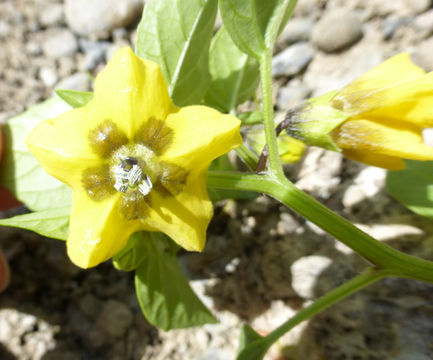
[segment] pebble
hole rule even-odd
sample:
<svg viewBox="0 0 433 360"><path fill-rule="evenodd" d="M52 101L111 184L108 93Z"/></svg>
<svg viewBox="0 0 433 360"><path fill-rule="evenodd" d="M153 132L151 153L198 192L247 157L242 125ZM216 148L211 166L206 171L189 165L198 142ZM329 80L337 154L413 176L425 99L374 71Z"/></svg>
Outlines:
<svg viewBox="0 0 433 360"><path fill-rule="evenodd" d="M68 26L76 33L83 36L88 36L105 37L111 31L116 28L128 26L140 17L143 6L143 0L94 0L90 1L86 0L65 0L64 10Z"/></svg>
<svg viewBox="0 0 433 360"><path fill-rule="evenodd" d="M43 50L46 55L52 58L58 58L73 55L78 49L78 43L73 33L66 29L53 29L46 32L47 36L45 40L42 45Z"/></svg>
<svg viewBox="0 0 433 360"><path fill-rule="evenodd" d="M58 76L55 70L50 67L45 67L45 66L40 69L39 73L39 77L42 81L46 87L52 87L58 80Z"/></svg>
<svg viewBox="0 0 433 360"><path fill-rule="evenodd" d="M382 25L382 29L383 35L385 40L389 40L399 28L409 23L411 19L407 17L388 17L383 20Z"/></svg>
<svg viewBox="0 0 433 360"><path fill-rule="evenodd" d="M306 299L315 299L315 292L316 282L320 274L328 267L332 264L332 260L328 257L316 255L312 255L303 257L294 262L291 267L292 279L292 287L298 295Z"/></svg>
<svg viewBox="0 0 433 360"><path fill-rule="evenodd" d="M104 61L106 52L110 45L110 43L106 42L94 42L88 41L84 44L80 43L80 48L82 48L85 53L84 57L81 62L80 69L84 71L89 71L95 69L97 65Z"/></svg>
<svg viewBox="0 0 433 360"><path fill-rule="evenodd" d="M80 72L78 72L62 80L57 84L56 89L64 89L82 91L87 91L89 90L90 82L89 77L86 73Z"/></svg>
<svg viewBox="0 0 433 360"><path fill-rule="evenodd" d="M279 109L289 109L299 104L303 101L308 98L311 93L311 89L307 86L303 84L295 85L289 84L291 85L281 88L279 91L277 99L277 104Z"/></svg>
<svg viewBox="0 0 433 360"><path fill-rule="evenodd" d="M9 35L10 29L10 27L6 21L0 20L0 38L5 38Z"/></svg>
<svg viewBox="0 0 433 360"><path fill-rule="evenodd" d="M63 8L62 4L58 3L55 3L44 6L39 9L39 14L38 14L40 24L46 27L57 25L63 22Z"/></svg>
<svg viewBox="0 0 433 360"><path fill-rule="evenodd" d="M42 53L42 49L41 45L37 42L33 41L28 41L25 46L26 52L30 55L39 55Z"/></svg>
<svg viewBox="0 0 433 360"><path fill-rule="evenodd" d="M424 37L426 37L433 33L433 9L430 10L416 17L414 21L415 28L423 33Z"/></svg>
<svg viewBox="0 0 433 360"><path fill-rule="evenodd" d="M97 326L100 331L113 338L118 338L122 336L132 324L133 320L133 314L126 305L121 302L114 300L108 300L104 305L98 318L96 322Z"/></svg>
<svg viewBox="0 0 433 360"><path fill-rule="evenodd" d="M430 0L406 0L406 3L408 7L413 14L420 14L424 12L430 8L432 4L432 1Z"/></svg>
<svg viewBox="0 0 433 360"><path fill-rule="evenodd" d="M306 68L313 58L314 54L314 50L310 44L306 42L301 42L293 45L289 47L283 51L274 56L272 63L272 76L292 76L298 74Z"/></svg>
<svg viewBox="0 0 433 360"><path fill-rule="evenodd" d="M362 23L358 15L354 12L342 9L338 9L334 10L331 10L322 17L313 29L312 38L313 43L322 51L330 53L342 50L352 45L362 38L363 34Z"/></svg>
<svg viewBox="0 0 433 360"><path fill-rule="evenodd" d="M348 208L352 207L358 203L374 196L383 188L385 184L386 172L384 169L375 167L366 167L358 174L354 180L353 184L347 188L343 196L342 201L343 205Z"/></svg>
<svg viewBox="0 0 433 360"><path fill-rule="evenodd" d="M289 20L289 21L283 30L279 37L279 43L286 44L291 44L302 41L309 41L311 36L314 25L314 20L307 18L294 18Z"/></svg>
<svg viewBox="0 0 433 360"><path fill-rule="evenodd" d="M429 38L418 45L412 57L413 57L414 62L420 66L427 72L433 71L433 38Z"/></svg>

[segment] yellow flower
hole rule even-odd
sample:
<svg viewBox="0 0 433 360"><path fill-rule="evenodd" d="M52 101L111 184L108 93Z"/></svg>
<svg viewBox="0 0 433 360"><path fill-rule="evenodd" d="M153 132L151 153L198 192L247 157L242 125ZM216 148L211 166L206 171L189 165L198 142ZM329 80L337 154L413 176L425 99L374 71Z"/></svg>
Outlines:
<svg viewBox="0 0 433 360"><path fill-rule="evenodd" d="M412 63L408 54L400 54L391 58L351 83L339 91L334 91L309 101L306 106L299 114L294 116L288 132L304 140L311 145L323 146L332 150L342 150L343 154L349 158L371 165L391 169L403 169L405 165L403 159L426 160L433 160L433 148L423 144L422 129L433 126L433 73L426 74L422 69ZM309 130L316 131L315 135L308 134Z"/></svg>
<svg viewBox="0 0 433 360"><path fill-rule="evenodd" d="M126 244L130 235L139 230L163 232L187 250L201 251L204 246L207 226L212 215L212 206L206 190L207 168L212 160L240 145L239 120L204 106L192 106L177 108L169 98L167 87L157 63L140 59L128 48L123 48L115 53L112 59L96 79L94 97L86 106L67 112L56 118L44 121L35 128L27 139L28 147L47 172L72 187L74 191L72 212L70 219L70 233L67 243L69 258L79 266L85 268L94 266L118 253Z"/></svg>

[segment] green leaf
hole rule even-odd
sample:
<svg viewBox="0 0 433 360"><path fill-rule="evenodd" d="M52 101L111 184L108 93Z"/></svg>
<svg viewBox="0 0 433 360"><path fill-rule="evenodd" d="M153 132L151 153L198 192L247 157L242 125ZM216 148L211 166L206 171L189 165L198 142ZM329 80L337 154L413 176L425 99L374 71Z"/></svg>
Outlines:
<svg viewBox="0 0 433 360"><path fill-rule="evenodd" d="M56 90L56 93L61 99L74 108L76 108L81 107L87 104L93 97L93 93L91 92L87 92L72 90L66 90L60 89L62 90Z"/></svg>
<svg viewBox="0 0 433 360"><path fill-rule="evenodd" d="M263 112L259 111L251 111L249 112L245 112L238 115L238 116L242 123L242 125L253 125L262 124L263 122Z"/></svg>
<svg viewBox="0 0 433 360"><path fill-rule="evenodd" d="M259 66L257 60L240 51L231 38L224 26L222 26L215 36L210 49L209 68L212 80L208 91L205 96L205 102L206 104L226 113L236 109L237 105L242 103L252 97L259 83Z"/></svg>
<svg viewBox="0 0 433 360"><path fill-rule="evenodd" d="M399 201L415 213L428 217L433 218L433 161L420 161L406 160L406 169L398 171L389 171L387 175L386 187L389 192Z"/></svg>
<svg viewBox="0 0 433 360"><path fill-rule="evenodd" d="M144 247L145 259L136 270L135 279L136 292L140 306L144 315L150 323L164 330L189 327L201 325L208 323L216 323L216 319L199 299L190 286L178 263L176 256L176 249L173 248L172 241L152 232L152 239L143 242Z"/></svg>
<svg viewBox="0 0 433 360"><path fill-rule="evenodd" d="M0 184L9 189L15 196L15 197L28 206L31 210L38 211L70 206L72 198L72 190L64 184L46 173L26 147L25 143L25 139L34 127L43 120L55 117L72 108L57 97L53 97L40 104L33 106L25 112L9 120L7 124L3 127L4 143L4 156L0 168Z"/></svg>
<svg viewBox="0 0 433 360"><path fill-rule="evenodd" d="M258 334L248 325L244 325L241 330L238 353L236 359L239 360L261 360L270 346L269 341Z"/></svg>
<svg viewBox="0 0 433 360"><path fill-rule="evenodd" d="M146 242L151 241L151 237L149 233L143 232L136 232L129 238L127 244L118 254L113 257L113 264L118 270L127 271L131 271L137 269L145 259L146 255L147 247Z"/></svg>
<svg viewBox="0 0 433 360"><path fill-rule="evenodd" d="M272 49L277 37L290 17L296 4L296 0L219 0L221 15L229 33L236 45L244 52L258 59L268 50Z"/></svg>
<svg viewBox="0 0 433 360"><path fill-rule="evenodd" d="M200 103L210 84L210 77L208 67L208 57L209 47L213 32L217 8L217 0L154 0L146 3L143 15L137 30L136 54L143 58L152 60L158 63L167 82L170 95L176 105L181 106Z"/></svg>
<svg viewBox="0 0 433 360"><path fill-rule="evenodd" d="M0 219L0 225L5 226L11 226L31 230L41 235L62 240L66 240L69 233L69 215L71 210L71 206L66 206L57 208L20 215L6 219Z"/></svg>

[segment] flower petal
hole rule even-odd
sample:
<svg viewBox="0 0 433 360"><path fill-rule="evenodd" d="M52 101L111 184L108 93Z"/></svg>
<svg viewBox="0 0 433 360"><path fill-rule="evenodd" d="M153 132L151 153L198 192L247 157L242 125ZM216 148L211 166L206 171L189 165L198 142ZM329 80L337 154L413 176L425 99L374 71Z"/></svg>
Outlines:
<svg viewBox="0 0 433 360"><path fill-rule="evenodd" d="M88 117L88 112L86 108L79 108L65 113L56 118L43 121L39 125L35 127L27 138L26 143L32 153L37 159L48 173L74 188L78 188L81 186L82 174L87 168L95 166L101 162L98 155L92 151L90 144L86 135L94 125L92 123L92 119Z"/></svg>
<svg viewBox="0 0 433 360"><path fill-rule="evenodd" d="M408 54L404 53L393 57L365 74L348 85L337 94L333 101L334 106L352 115L361 114L365 117L373 116L380 117L385 116L391 118L404 119L422 126L433 126L433 117L429 115L433 109L433 76L425 74L423 70L412 62Z"/></svg>
<svg viewBox="0 0 433 360"><path fill-rule="evenodd" d="M120 194L115 194L103 201L96 201L92 200L83 192L75 191L73 198L73 205L70 220L70 233L67 243L68 254L71 260L78 266L85 268L93 267L115 255L125 246L130 235L137 230L138 221L129 221L122 217L119 211Z"/></svg>
<svg viewBox="0 0 433 360"><path fill-rule="evenodd" d="M361 151L393 157L418 160L433 160L433 147L424 145L422 136L421 129L413 125L388 119L388 122L378 122L362 119L350 120L345 122L333 132L333 138L339 148L344 149Z"/></svg>
<svg viewBox="0 0 433 360"><path fill-rule="evenodd" d="M190 174L190 175L183 191L176 196L165 196L155 193L152 197L152 209L148 217L144 221L142 229L152 231L160 231L166 234L181 246L187 250L194 251L201 251L204 246L206 238L206 230L213 213L213 208L208 196L206 186L207 172L202 172L199 174Z"/></svg>
<svg viewBox="0 0 433 360"><path fill-rule="evenodd" d="M97 77L95 84L94 106L97 110L97 117L102 118L112 119L127 135L131 139L144 123L151 118L164 120L169 113L177 111L169 96L167 87L159 66L154 62L141 59L134 54L130 48L126 47L115 52L112 58L104 69Z"/></svg>
<svg viewBox="0 0 433 360"><path fill-rule="evenodd" d="M343 155L348 158L369 165L379 167L390 170L401 170L405 168L405 162L401 158L384 155L379 154L375 153L371 153L359 150L353 149L343 149Z"/></svg>
<svg viewBox="0 0 433 360"><path fill-rule="evenodd" d="M177 113L169 115L166 120L166 125L173 130L173 139L172 143L161 157L163 161L176 164L188 170L193 168L197 170L207 168L212 160L239 146L242 142L239 129L240 127L240 120L233 116L229 115L224 115L217 111L208 107L202 106L190 106L181 109Z"/></svg>

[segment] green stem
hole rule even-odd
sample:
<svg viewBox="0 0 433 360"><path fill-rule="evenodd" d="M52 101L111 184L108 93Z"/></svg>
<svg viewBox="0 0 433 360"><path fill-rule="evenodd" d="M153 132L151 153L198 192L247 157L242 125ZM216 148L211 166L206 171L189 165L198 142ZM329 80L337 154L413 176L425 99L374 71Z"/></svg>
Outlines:
<svg viewBox="0 0 433 360"><path fill-rule="evenodd" d="M304 192L298 189L289 181L285 178L262 175L247 175L240 173L218 172L209 172L208 185L221 188L243 190L249 190L264 193L273 197L317 225L375 265L379 268L392 270L395 276L406 277L433 283L433 262L414 257L403 253L375 239L358 228L348 221L336 214Z"/></svg>
<svg viewBox="0 0 433 360"><path fill-rule="evenodd" d="M255 171L257 167L258 160L258 156L247 147L243 144L240 147L236 148L236 152L240 158L251 171Z"/></svg>
<svg viewBox="0 0 433 360"><path fill-rule="evenodd" d="M268 148L269 173L275 175L283 174L280 157L279 158L275 129L272 96L272 49L268 50L269 51L264 52L260 60L260 71L262 95L262 108L263 112L266 141Z"/></svg>
<svg viewBox="0 0 433 360"><path fill-rule="evenodd" d="M291 318L270 333L266 337L272 344L280 337L297 325L322 311L359 290L387 276L391 275L389 271L370 268L362 274L360 274L343 284L322 296L310 305L304 308Z"/></svg>
<svg viewBox="0 0 433 360"><path fill-rule="evenodd" d="M283 335L302 322L306 320L359 290L385 277L390 275L387 271L383 270L370 269L365 272L357 276L340 286L334 289L315 301L315 302L301 310L295 315L273 331L265 337L254 341L250 343L238 353L237 360L256 359L262 358L271 345L279 339Z"/></svg>

